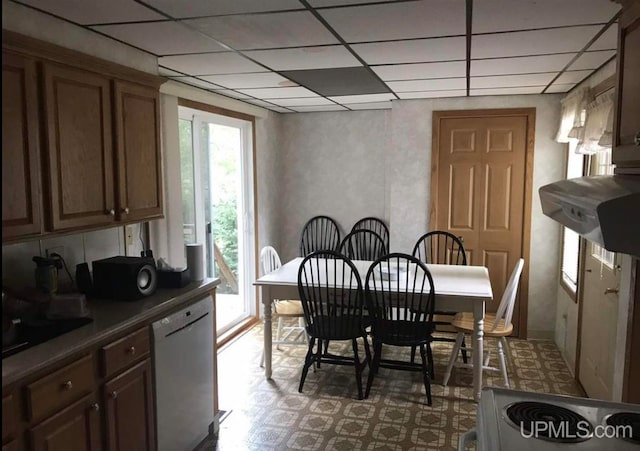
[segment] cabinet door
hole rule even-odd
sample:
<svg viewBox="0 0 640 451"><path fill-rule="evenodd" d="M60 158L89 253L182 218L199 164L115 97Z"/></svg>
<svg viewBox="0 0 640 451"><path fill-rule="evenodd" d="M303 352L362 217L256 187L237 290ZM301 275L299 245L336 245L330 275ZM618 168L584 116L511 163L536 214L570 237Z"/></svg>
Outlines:
<svg viewBox="0 0 640 451"><path fill-rule="evenodd" d="M117 81L115 85L115 113L117 142L119 216L122 221L129 221L162 216L162 192L161 159L159 135L159 94L157 89L125 82Z"/></svg>
<svg viewBox="0 0 640 451"><path fill-rule="evenodd" d="M147 359L128 370L119 376L106 383L104 387L105 395L107 430L107 451L148 451L155 450L155 418L153 408L153 396L150 360Z"/></svg>
<svg viewBox="0 0 640 451"><path fill-rule="evenodd" d="M115 221L112 127L110 95L110 80L98 74L60 65L44 64L45 95L47 120L47 139L48 175L50 183L49 203L52 229L57 230L96 225L107 225Z"/></svg>
<svg viewBox="0 0 640 451"><path fill-rule="evenodd" d="M100 419L99 406L93 396L87 396L74 404L51 417L30 430L31 451L88 451L101 450L100 435Z"/></svg>
<svg viewBox="0 0 640 451"><path fill-rule="evenodd" d="M29 58L3 51L2 56L2 233L3 241L8 238L41 233L39 147L39 132L36 70L34 61Z"/></svg>
<svg viewBox="0 0 640 451"><path fill-rule="evenodd" d="M640 168L640 49L640 2L628 2L625 6L625 10L620 18L620 30L618 50L617 87L617 98L615 128L615 139L612 157L613 162L621 172L628 168Z"/></svg>

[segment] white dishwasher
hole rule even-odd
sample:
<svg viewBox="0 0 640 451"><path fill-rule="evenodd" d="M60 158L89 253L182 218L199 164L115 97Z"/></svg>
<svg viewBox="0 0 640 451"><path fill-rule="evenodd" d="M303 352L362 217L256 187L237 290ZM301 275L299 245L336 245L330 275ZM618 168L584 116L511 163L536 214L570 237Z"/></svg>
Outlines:
<svg viewBox="0 0 640 451"><path fill-rule="evenodd" d="M203 299L178 312L153 323L153 353L155 382L157 451L192 451L208 434L214 420L213 359L214 340L213 321L213 302L210 295Z"/></svg>

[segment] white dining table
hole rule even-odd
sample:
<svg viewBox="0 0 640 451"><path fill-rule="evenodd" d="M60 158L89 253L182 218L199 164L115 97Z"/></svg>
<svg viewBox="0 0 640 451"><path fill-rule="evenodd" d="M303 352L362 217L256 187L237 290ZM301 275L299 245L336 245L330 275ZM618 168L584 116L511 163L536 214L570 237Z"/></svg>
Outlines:
<svg viewBox="0 0 640 451"><path fill-rule="evenodd" d="M493 299L491 285L487 268L482 266L447 265L427 264L434 284L436 310L458 312L474 312L474 329L472 338L473 384L474 400L479 401L482 386L483 334L485 307L486 302ZM263 307L264 333L264 358L265 378L270 379L272 375L272 304L274 300L291 299L299 299L298 288L298 273L303 257L298 257L288 262L276 270L257 279L254 284L260 288L260 296ZM368 270L372 262L366 261L354 261L363 284Z"/></svg>

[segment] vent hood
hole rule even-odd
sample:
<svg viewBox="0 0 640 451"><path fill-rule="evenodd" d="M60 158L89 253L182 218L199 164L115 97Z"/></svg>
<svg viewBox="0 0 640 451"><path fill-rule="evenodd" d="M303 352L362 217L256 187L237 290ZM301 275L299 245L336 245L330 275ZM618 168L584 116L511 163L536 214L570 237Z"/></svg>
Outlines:
<svg viewBox="0 0 640 451"><path fill-rule="evenodd" d="M640 256L640 175L610 175L583 177L560 181L541 187L539 191L543 213L586 238L603 246L610 251Z"/></svg>

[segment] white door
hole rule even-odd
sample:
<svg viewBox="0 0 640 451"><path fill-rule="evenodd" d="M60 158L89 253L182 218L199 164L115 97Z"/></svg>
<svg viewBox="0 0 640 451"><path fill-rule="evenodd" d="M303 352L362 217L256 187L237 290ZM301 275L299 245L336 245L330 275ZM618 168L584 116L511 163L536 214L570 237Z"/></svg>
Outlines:
<svg viewBox="0 0 640 451"><path fill-rule="evenodd" d="M612 394L618 311L618 291L620 284L620 273L616 255L591 242L587 242L585 263L582 274L584 282L581 302L583 303L582 309L580 345L579 380L589 397L608 400L612 400ZM611 155L610 151L601 152L591 157L591 175L599 175L613 172L610 162Z"/></svg>

